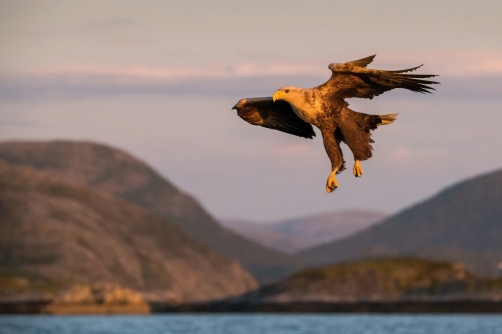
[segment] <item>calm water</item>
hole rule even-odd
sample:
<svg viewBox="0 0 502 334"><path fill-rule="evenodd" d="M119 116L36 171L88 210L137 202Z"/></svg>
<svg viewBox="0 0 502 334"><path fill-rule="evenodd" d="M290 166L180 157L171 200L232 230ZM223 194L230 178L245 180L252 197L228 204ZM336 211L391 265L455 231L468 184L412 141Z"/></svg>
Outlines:
<svg viewBox="0 0 502 334"><path fill-rule="evenodd" d="M347 334L378 334L382 333L411 334L419 333L430 334L465 334L502 333L502 315L339 315L261 315L164 315L142 316L0 316L0 333L5 334L17 333L30 334L110 333L124 334L131 333L151 334L156 333L175 334L281 334L285 333L302 334L312 333Z"/></svg>

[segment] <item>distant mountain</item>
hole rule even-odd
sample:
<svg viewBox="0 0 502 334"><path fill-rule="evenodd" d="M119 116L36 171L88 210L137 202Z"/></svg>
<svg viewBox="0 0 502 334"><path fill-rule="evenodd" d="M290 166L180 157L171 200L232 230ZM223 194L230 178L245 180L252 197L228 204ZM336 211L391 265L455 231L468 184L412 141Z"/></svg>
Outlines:
<svg viewBox="0 0 502 334"><path fill-rule="evenodd" d="M223 225L237 233L256 241L264 245L290 254L324 243L337 240L352 235L377 223L389 216L380 212L361 210L353 210L313 215L304 217L270 224L262 224L247 222L238 220L224 219L220 220Z"/></svg>
<svg viewBox="0 0 502 334"><path fill-rule="evenodd" d="M256 223L234 219L219 219L222 225L236 233L270 248L289 254L293 254L298 250L308 248L308 243L303 240L291 236L281 231L274 230L274 224L268 224Z"/></svg>
<svg viewBox="0 0 502 334"><path fill-rule="evenodd" d="M46 173L41 172L29 167L10 165L0 160L0 277L2 281L1 295L9 294L16 284L10 287L3 284L9 281L24 283L16 287L24 291L31 289L54 292L76 284L111 284L144 292L159 293L169 300L180 302L213 299L242 293L257 287L256 280L235 261L219 254L188 236L177 227L137 206L79 185L66 182Z"/></svg>
<svg viewBox="0 0 502 334"><path fill-rule="evenodd" d="M51 142L0 142L0 159L12 164L30 166L53 175L66 181L90 187L103 193L115 196L140 206L161 217L166 219L182 228L185 232L197 240L209 246L217 252L235 259L262 282L269 282L283 277L305 266L302 260L273 250L246 239L224 228L192 197L182 192L144 163L124 152L107 146L85 142L55 141Z"/></svg>
<svg viewBox="0 0 502 334"><path fill-rule="evenodd" d="M363 210L353 210L349 211L336 212L314 215L282 222L275 224L273 229L303 240L311 246L343 238L369 227L381 221L389 215L381 212Z"/></svg>
<svg viewBox="0 0 502 334"><path fill-rule="evenodd" d="M502 269L502 170L462 182L447 189L427 200L401 212L370 228L347 238L303 251L299 254L307 260L319 265L366 258L403 255L417 255L435 259L448 259L464 263L473 271L488 274L500 274Z"/></svg>

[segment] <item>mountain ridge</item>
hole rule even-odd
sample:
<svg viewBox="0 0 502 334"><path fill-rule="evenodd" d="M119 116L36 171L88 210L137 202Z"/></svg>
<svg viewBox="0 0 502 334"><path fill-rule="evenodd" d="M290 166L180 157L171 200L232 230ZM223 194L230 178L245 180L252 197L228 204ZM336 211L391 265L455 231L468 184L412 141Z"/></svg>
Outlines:
<svg viewBox="0 0 502 334"><path fill-rule="evenodd" d="M301 259L272 250L247 239L225 229L191 196L184 193L144 163L124 151L100 144L90 142L60 141L10 141L0 143L0 158L11 164L30 166L69 182L80 184L110 195L123 199L140 206L180 227L188 234L197 240L209 246L217 252L236 259L261 282L269 282L283 277L307 265Z"/></svg>
<svg viewBox="0 0 502 334"><path fill-rule="evenodd" d="M380 223L350 237L303 251L299 255L318 265L376 257L412 255L423 256L434 259L459 261L465 263L470 270L487 274L499 274L502 256L502 211L502 170L498 170L459 182L420 202L392 216Z"/></svg>
<svg viewBox="0 0 502 334"><path fill-rule="evenodd" d="M297 218L284 220L271 223L253 223L240 220L224 219L219 219L223 225L237 233L261 243L266 246L285 252L289 254L293 254L305 249L327 242L337 240L356 233L375 224L389 216L386 214L378 211L362 210L347 210L308 215Z"/></svg>
<svg viewBox="0 0 502 334"><path fill-rule="evenodd" d="M0 277L21 277L27 282L21 286L24 290L39 286L48 291L59 290L75 284L111 284L140 291L160 294L172 302L205 300L237 294L258 287L254 278L232 259L218 254L185 234L181 229L133 204L74 183L72 184L30 167L9 165L0 159ZM1 289L2 295L9 294L8 287L2 285Z"/></svg>

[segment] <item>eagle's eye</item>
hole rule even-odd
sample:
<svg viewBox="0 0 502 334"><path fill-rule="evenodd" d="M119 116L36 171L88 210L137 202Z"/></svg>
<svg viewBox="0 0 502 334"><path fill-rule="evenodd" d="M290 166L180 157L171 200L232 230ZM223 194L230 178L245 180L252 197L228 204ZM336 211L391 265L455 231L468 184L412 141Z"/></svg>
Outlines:
<svg viewBox="0 0 502 334"><path fill-rule="evenodd" d="M289 89L286 89L285 92L288 93L289 93Z"/></svg>

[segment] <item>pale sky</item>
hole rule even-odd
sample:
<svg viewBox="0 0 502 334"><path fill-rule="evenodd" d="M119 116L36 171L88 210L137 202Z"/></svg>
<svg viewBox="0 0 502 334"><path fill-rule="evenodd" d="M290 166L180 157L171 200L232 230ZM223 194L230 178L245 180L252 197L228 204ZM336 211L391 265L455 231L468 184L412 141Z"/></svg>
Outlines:
<svg viewBox="0 0 502 334"><path fill-rule="evenodd" d="M123 149L142 159L183 190L195 196L215 217L230 217L264 222L329 211L360 208L395 212L430 196L452 183L502 167L502 1L494 1L199 1L0 1L0 140L27 139L66 139L95 141ZM353 110L375 114L400 113L395 123L378 129L374 134L374 158L362 163L364 175L358 180L350 173L353 159L347 147L343 147L349 169L337 177L340 187L331 195L323 189L331 168L320 138L308 140L249 125L236 116L231 108L241 97L270 96L279 87L289 85L309 87L321 84L330 76L327 64L378 55L370 67L380 69L401 69L426 63L419 73L439 74L441 84L433 96L394 90L372 100L349 99Z"/></svg>

